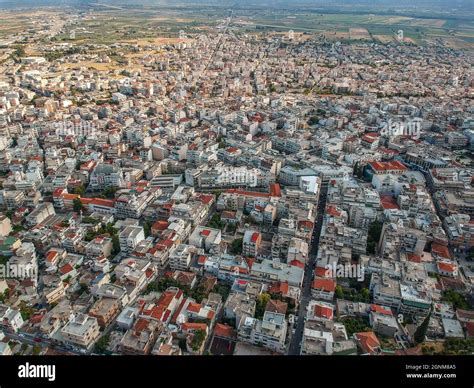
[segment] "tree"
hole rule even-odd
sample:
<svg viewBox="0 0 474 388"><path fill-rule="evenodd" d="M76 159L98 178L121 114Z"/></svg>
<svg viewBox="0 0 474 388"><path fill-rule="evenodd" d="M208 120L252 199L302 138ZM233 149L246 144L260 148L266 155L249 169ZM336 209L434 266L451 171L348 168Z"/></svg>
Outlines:
<svg viewBox="0 0 474 388"><path fill-rule="evenodd" d="M271 295L267 293L263 293L258 296L256 301L255 318L260 319L262 319L265 311L266 306L268 302L271 299Z"/></svg>
<svg viewBox="0 0 474 388"><path fill-rule="evenodd" d="M379 221L374 221L370 226L368 231L367 248L367 252L372 254L376 252L376 247L379 241L382 229L383 224Z"/></svg>
<svg viewBox="0 0 474 388"><path fill-rule="evenodd" d="M368 289L367 288L363 288L361 291L361 295L364 300L370 300L370 293Z"/></svg>
<svg viewBox="0 0 474 388"><path fill-rule="evenodd" d="M369 324L366 319L360 318L347 318L342 321L342 322L345 326L348 337L352 337L353 334L358 332L371 331Z"/></svg>
<svg viewBox="0 0 474 388"><path fill-rule="evenodd" d="M115 256L117 254L121 251L120 247L120 243L119 238L117 234L114 234L112 237L112 241L113 247L112 252Z"/></svg>
<svg viewBox="0 0 474 388"><path fill-rule="evenodd" d="M8 288L2 293L0 293L0 303L3 303L8 299L9 295L9 288Z"/></svg>
<svg viewBox="0 0 474 388"><path fill-rule="evenodd" d="M217 213L213 215L207 225L209 227L217 229L221 229L223 228L225 224L221 221L221 217L220 214Z"/></svg>
<svg viewBox="0 0 474 388"><path fill-rule="evenodd" d="M226 284L222 283L219 283L215 285L212 291L213 292L218 294L222 296L222 300L226 300L230 292L230 286Z"/></svg>
<svg viewBox="0 0 474 388"><path fill-rule="evenodd" d="M359 177L357 178L362 178L362 172L361 170L359 161L357 161L354 166L353 171L353 175Z"/></svg>
<svg viewBox="0 0 474 388"><path fill-rule="evenodd" d="M79 211L83 210L83 205L79 198L75 198L73 201L73 208L75 212L81 212Z"/></svg>
<svg viewBox="0 0 474 388"><path fill-rule="evenodd" d="M147 221L145 221L143 225L144 232L145 238L149 237L151 234L151 226L149 222Z"/></svg>
<svg viewBox="0 0 474 388"><path fill-rule="evenodd" d="M344 293L342 287L338 285L339 286L336 286L335 290L335 294L337 299L343 299L344 297Z"/></svg>
<svg viewBox="0 0 474 388"><path fill-rule="evenodd" d="M82 218L82 223L89 224L91 224L95 225L101 222L97 219L92 217L86 216Z"/></svg>
<svg viewBox="0 0 474 388"><path fill-rule="evenodd" d="M193 337L191 342L191 346L192 350L196 351L199 350L202 345L203 341L204 341L206 336L206 332L204 330L200 329L199 329L194 332Z"/></svg>
<svg viewBox="0 0 474 388"><path fill-rule="evenodd" d="M107 187L102 193L102 195L106 198L112 199L115 198L115 193L117 192L118 188L114 187Z"/></svg>
<svg viewBox="0 0 474 388"><path fill-rule="evenodd" d="M426 335L427 330L428 328L431 315L431 308L429 313L420 326L418 326L414 334L414 338L415 344L419 344L424 342Z"/></svg>
<svg viewBox="0 0 474 388"><path fill-rule="evenodd" d="M448 290L443 292L442 300L447 301L453 304L453 306L457 309L470 309L470 305L469 304L466 300L463 295L453 290Z"/></svg>
<svg viewBox="0 0 474 388"><path fill-rule="evenodd" d="M23 320L26 321L30 319L34 312L33 308L27 305L25 301L21 301L19 306L20 308L20 313L22 317Z"/></svg>
<svg viewBox="0 0 474 388"><path fill-rule="evenodd" d="M242 252L243 238L239 238L232 241L230 249L230 252L233 254L241 254Z"/></svg>
<svg viewBox="0 0 474 388"><path fill-rule="evenodd" d="M474 339L472 338L463 339L455 338L448 338L444 344L444 348L442 354L453 355L472 355L474 352Z"/></svg>
<svg viewBox="0 0 474 388"><path fill-rule="evenodd" d="M469 250L468 255L466 259L470 261L473 261L474 259L474 247L471 247Z"/></svg>
<svg viewBox="0 0 474 388"><path fill-rule="evenodd" d="M100 338L95 345L95 352L102 354L106 352L110 341L110 337L109 335L105 335Z"/></svg>
<svg viewBox="0 0 474 388"><path fill-rule="evenodd" d="M74 194L79 194L77 195L83 196L85 193L85 189L84 185L81 185L77 186L74 190Z"/></svg>

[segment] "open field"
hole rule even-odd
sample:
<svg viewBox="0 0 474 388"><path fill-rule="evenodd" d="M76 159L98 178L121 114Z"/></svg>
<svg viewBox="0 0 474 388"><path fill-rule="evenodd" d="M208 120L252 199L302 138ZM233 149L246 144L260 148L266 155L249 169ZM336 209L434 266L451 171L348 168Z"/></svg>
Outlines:
<svg viewBox="0 0 474 388"><path fill-rule="evenodd" d="M397 32L403 29L404 41L419 45L432 44L443 45L453 48L472 50L474 46L474 20L465 17L448 15L444 19L438 15L434 17L416 17L393 15L386 13L361 13L346 11L339 13L332 13L307 9L291 12L287 10L255 9L236 8L233 15L233 26L249 31L264 32L270 31L285 32L291 29L296 33L323 34L330 40L339 40L347 42L378 42L384 44L395 41ZM216 7L197 7L189 5L178 8L168 7L144 9L92 9L64 28L51 39L55 41L75 44L96 43L109 45L118 42L134 42L139 45L175 43L181 29L189 36L213 29L229 15L229 9ZM41 11L19 12L3 12L0 27L0 39L17 35L27 30L40 29L45 19L60 18L61 11L53 9L46 9ZM71 42L68 35L75 30L76 39Z"/></svg>

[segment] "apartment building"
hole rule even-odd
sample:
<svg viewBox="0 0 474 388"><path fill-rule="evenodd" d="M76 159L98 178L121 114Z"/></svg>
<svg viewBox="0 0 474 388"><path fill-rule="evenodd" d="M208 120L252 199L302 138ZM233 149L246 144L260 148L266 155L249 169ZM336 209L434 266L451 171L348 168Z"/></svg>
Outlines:
<svg viewBox="0 0 474 388"><path fill-rule="evenodd" d="M104 236L98 236L92 240L86 245L85 250L85 254L90 257L97 257L101 256L108 257L110 256L113 248L112 238Z"/></svg>
<svg viewBox="0 0 474 388"><path fill-rule="evenodd" d="M282 314L266 311L262 320L249 317L245 318L238 328L238 338L240 341L247 342L251 344L265 347L278 353L283 353L286 351L286 347L285 343L287 331L287 322L284 314Z"/></svg>
<svg viewBox="0 0 474 388"><path fill-rule="evenodd" d="M108 187L124 187L125 182L122 169L116 165L111 164L99 163L95 168L91 174L90 177L89 187L93 190L102 190Z"/></svg>
<svg viewBox="0 0 474 388"><path fill-rule="evenodd" d="M400 288L400 281L392 278L385 274L373 273L371 277L370 286L370 290L372 291L374 303L381 305L390 307L398 310L400 308L402 300L402 296Z"/></svg>
<svg viewBox="0 0 474 388"><path fill-rule="evenodd" d="M7 191L3 190L2 193L3 199L3 203L6 205L7 209L16 209L20 207L24 202L26 198L25 192L24 191L14 190Z"/></svg>
<svg viewBox="0 0 474 388"><path fill-rule="evenodd" d="M120 349L124 354L137 355L148 355L151 351L157 339L164 329L164 327L162 323L153 319L142 318L138 318L131 329L127 330L120 342Z"/></svg>
<svg viewBox="0 0 474 388"><path fill-rule="evenodd" d="M253 280L267 283L282 282L287 283L292 286L300 287L303 281L304 269L294 266L282 263L277 260L269 260L265 259L260 263L254 263L251 268L250 276Z"/></svg>
<svg viewBox="0 0 474 388"><path fill-rule="evenodd" d="M334 299L334 295L336 286L336 281L333 279L319 278L315 278L312 283L311 290L311 294L313 298L331 301Z"/></svg>
<svg viewBox="0 0 474 388"><path fill-rule="evenodd" d="M126 227L120 232L119 237L120 249L124 252L130 252L134 250L141 241L145 239L144 229L140 226L133 226L131 225Z"/></svg>
<svg viewBox="0 0 474 388"><path fill-rule="evenodd" d="M348 338L344 324L330 321L306 321L304 327L300 352L301 355L352 355L357 353L356 345L354 341Z"/></svg>
<svg viewBox="0 0 474 388"><path fill-rule="evenodd" d="M25 219L28 225L30 226L34 226L39 224L45 220L49 217L55 215L56 213L54 209L53 204L49 202L41 204L37 207L37 208L27 215Z"/></svg>
<svg viewBox="0 0 474 388"><path fill-rule="evenodd" d="M169 257L169 265L172 270L180 270L184 271L188 270L191 264L191 259L196 249L194 245L179 244L176 248L171 251Z"/></svg>
<svg viewBox="0 0 474 388"><path fill-rule="evenodd" d="M262 234L256 231L246 230L243 238L242 249L242 256L256 257L258 255L258 251L261 244L262 238Z"/></svg>
<svg viewBox="0 0 474 388"><path fill-rule="evenodd" d="M87 348L90 348L98 338L100 334L98 322L96 318L82 313L77 313L61 330L61 335L65 341Z"/></svg>
<svg viewBox="0 0 474 388"><path fill-rule="evenodd" d="M469 215L465 214L454 214L447 217L443 220L443 226L447 236L450 244L456 251L461 252L467 252L474 244L474 222Z"/></svg>
<svg viewBox="0 0 474 388"><path fill-rule="evenodd" d="M189 238L189 244L194 246L198 248L203 248L207 252L211 252L215 251L217 252L221 243L222 239L220 230L203 226L197 226L191 234Z"/></svg>
<svg viewBox="0 0 474 388"><path fill-rule="evenodd" d="M224 317L235 320L237 326L241 322L243 317L253 317L255 313L256 301L254 297L246 293L236 292L231 292L228 297L224 305Z"/></svg>
<svg viewBox="0 0 474 388"><path fill-rule="evenodd" d="M313 170L309 168L298 168L287 165L281 168L279 176L279 183L283 185L290 186L300 186L301 179L306 178L312 177L317 178L317 173Z"/></svg>
<svg viewBox="0 0 474 388"><path fill-rule="evenodd" d="M156 197L156 189L148 191L148 190L143 191L139 194L133 191L126 193L121 194L116 200L114 205L117 217L122 219L129 218L139 219L148 205L153 202Z"/></svg>
<svg viewBox="0 0 474 388"><path fill-rule="evenodd" d="M23 326L24 322L21 314L19 310L15 309L3 304L0 304L0 324L7 327L16 332Z"/></svg>
<svg viewBox="0 0 474 388"><path fill-rule="evenodd" d="M65 292L64 284L60 277L55 275L44 275L43 278L44 286L43 290L43 294L46 300L49 305L56 303L66 295Z"/></svg>
<svg viewBox="0 0 474 388"><path fill-rule="evenodd" d="M112 322L115 317L119 314L121 306L119 300L114 298L102 298L97 301L94 304L90 309L88 313L91 316L96 318L98 323L101 328L105 328Z"/></svg>

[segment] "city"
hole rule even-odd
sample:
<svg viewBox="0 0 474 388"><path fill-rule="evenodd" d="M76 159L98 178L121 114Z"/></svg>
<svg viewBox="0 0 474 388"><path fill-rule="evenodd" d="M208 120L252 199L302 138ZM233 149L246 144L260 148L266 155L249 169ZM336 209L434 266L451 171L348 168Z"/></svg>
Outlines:
<svg viewBox="0 0 474 388"><path fill-rule="evenodd" d="M188 7L145 11L110 2L82 2L78 7L1 9L0 55L0 355L148 355L152 356L219 355L377 355L474 355L474 124L473 19L451 16L444 30L442 16L380 16L373 30L363 22L336 30L343 19L327 11L315 16L324 25L308 28L310 16L243 8L233 5L198 9Z"/></svg>

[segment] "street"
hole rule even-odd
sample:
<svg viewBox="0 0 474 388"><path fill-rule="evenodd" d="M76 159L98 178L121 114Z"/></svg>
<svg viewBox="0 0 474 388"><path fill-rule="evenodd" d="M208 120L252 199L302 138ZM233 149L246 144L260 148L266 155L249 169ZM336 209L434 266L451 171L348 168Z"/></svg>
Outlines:
<svg viewBox="0 0 474 388"><path fill-rule="evenodd" d="M313 232L313 237L309 259L309 264L305 273L303 282L301 299L300 304L295 332L291 339L288 351L288 355L300 355L300 343L302 338L304 327L307 306L311 298L311 286L313 275L313 269L315 268L317 255L319 246L319 242L323 221L327 195L327 188L322 187L320 194L318 204L316 223Z"/></svg>

